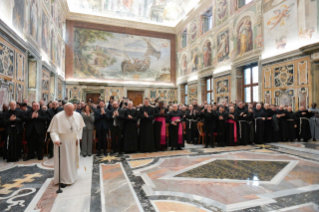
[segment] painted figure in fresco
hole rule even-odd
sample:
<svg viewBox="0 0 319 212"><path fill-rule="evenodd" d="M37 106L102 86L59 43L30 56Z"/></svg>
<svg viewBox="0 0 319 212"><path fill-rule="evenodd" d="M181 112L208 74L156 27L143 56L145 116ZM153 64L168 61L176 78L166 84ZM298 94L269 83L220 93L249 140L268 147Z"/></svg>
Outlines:
<svg viewBox="0 0 319 212"><path fill-rule="evenodd" d="M48 30L48 20L45 14L43 14L42 19L42 26L43 30L42 39L42 48L46 51L44 52L48 52L48 45L46 44L48 44L47 40L48 42L48 36L49 38L48 33L49 33Z"/></svg>
<svg viewBox="0 0 319 212"><path fill-rule="evenodd" d="M308 108L308 92L307 88L303 87L299 89L299 107L304 106L306 108Z"/></svg>
<svg viewBox="0 0 319 212"><path fill-rule="evenodd" d="M228 58L229 51L228 40L228 32L226 32L222 34L219 37L218 42L219 40L218 45L218 50L217 57L219 62L223 61L226 58Z"/></svg>
<svg viewBox="0 0 319 212"><path fill-rule="evenodd" d="M211 59L212 55L211 43L209 40L204 47L204 51L203 56L204 66L207 67L211 66L212 64L212 57Z"/></svg>
<svg viewBox="0 0 319 212"><path fill-rule="evenodd" d="M30 10L30 35L35 39L37 38L38 22L38 15L37 17L38 11L38 7L36 1L37 0L32 0Z"/></svg>
<svg viewBox="0 0 319 212"><path fill-rule="evenodd" d="M198 70L198 63L199 65L198 56L198 51L196 48L192 53L192 72L194 72Z"/></svg>
<svg viewBox="0 0 319 212"><path fill-rule="evenodd" d="M253 49L253 38L252 40L253 33L251 27L251 22L249 19L245 19L238 29L237 48L238 55L240 56L246 52L247 52Z"/></svg>
<svg viewBox="0 0 319 212"><path fill-rule="evenodd" d="M311 28L303 30L301 27L299 31L299 36L301 40L306 42L311 40L313 37L313 33L315 32L314 27L311 27Z"/></svg>
<svg viewBox="0 0 319 212"><path fill-rule="evenodd" d="M287 37L286 36L282 36L278 39L276 39L276 49L285 49L285 47L287 43Z"/></svg>
<svg viewBox="0 0 319 212"><path fill-rule="evenodd" d="M219 20L220 20L224 19L227 14L227 0L217 0L217 16Z"/></svg>
<svg viewBox="0 0 319 212"><path fill-rule="evenodd" d="M187 72L187 59L186 55L183 55L182 60L182 74L184 74L184 76Z"/></svg>
<svg viewBox="0 0 319 212"><path fill-rule="evenodd" d="M55 48L54 44L55 46L54 39L54 33L52 29L51 34L51 49L50 47L51 53L51 60L54 61L55 61Z"/></svg>
<svg viewBox="0 0 319 212"><path fill-rule="evenodd" d="M280 26L284 26L285 24L285 18L289 19L291 9L294 4L294 3L288 6L286 5L283 5L279 8L282 8L282 10L280 9L276 9L278 10L273 11L276 15L271 18L267 21L267 25L272 25L268 32L275 28L280 22Z"/></svg>
<svg viewBox="0 0 319 212"><path fill-rule="evenodd" d="M219 83L218 81L217 89L217 93L227 93L228 91L228 81L220 81Z"/></svg>
<svg viewBox="0 0 319 212"><path fill-rule="evenodd" d="M197 26L196 22L192 22L194 23L192 24L190 29L191 39L194 40L196 38L197 34Z"/></svg>

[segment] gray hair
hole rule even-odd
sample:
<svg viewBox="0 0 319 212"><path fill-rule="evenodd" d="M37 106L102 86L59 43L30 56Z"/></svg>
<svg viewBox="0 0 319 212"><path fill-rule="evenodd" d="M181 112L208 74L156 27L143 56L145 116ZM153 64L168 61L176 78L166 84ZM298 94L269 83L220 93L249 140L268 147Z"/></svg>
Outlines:
<svg viewBox="0 0 319 212"><path fill-rule="evenodd" d="M133 102L131 101L126 102L129 104L132 104L133 106Z"/></svg>
<svg viewBox="0 0 319 212"><path fill-rule="evenodd" d="M10 102L9 100L9 105L13 103L16 104L16 101L12 100Z"/></svg>

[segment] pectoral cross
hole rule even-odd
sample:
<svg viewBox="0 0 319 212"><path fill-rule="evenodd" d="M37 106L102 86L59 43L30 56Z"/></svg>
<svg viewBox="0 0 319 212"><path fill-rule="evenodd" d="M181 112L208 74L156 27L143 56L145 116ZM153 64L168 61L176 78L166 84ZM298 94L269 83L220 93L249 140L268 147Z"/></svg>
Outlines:
<svg viewBox="0 0 319 212"><path fill-rule="evenodd" d="M73 128L72 125L70 129L71 131L72 132L73 132Z"/></svg>

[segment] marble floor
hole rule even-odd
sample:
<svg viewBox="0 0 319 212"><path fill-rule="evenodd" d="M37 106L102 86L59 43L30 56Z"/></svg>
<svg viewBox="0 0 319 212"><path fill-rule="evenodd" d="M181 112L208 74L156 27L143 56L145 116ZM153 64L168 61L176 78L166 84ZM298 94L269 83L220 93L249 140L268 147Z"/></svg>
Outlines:
<svg viewBox="0 0 319 212"><path fill-rule="evenodd" d="M53 160L45 158L41 161L35 160L6 163L0 160L0 212L7 211L44 212L48 211L67 212L89 211L100 212L137 212L141 211L154 212L186 212L229 211L244 211L251 212L264 211L271 212L275 211L300 212L319 211L319 142L282 142L263 145L227 147L222 148L206 149L199 145L187 145L182 151L169 151L161 152L128 154L121 158L110 156L96 156L81 158L77 181L71 186L64 188L61 194L56 193L58 188L53 182Z"/></svg>

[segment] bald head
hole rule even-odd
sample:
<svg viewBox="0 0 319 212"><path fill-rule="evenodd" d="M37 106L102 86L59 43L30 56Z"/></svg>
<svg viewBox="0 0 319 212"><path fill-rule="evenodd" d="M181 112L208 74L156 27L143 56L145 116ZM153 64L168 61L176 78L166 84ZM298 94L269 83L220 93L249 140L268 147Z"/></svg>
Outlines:
<svg viewBox="0 0 319 212"><path fill-rule="evenodd" d="M75 106L71 103L67 103L64 107L65 112L68 117L69 115L69 117L73 115L74 107Z"/></svg>

